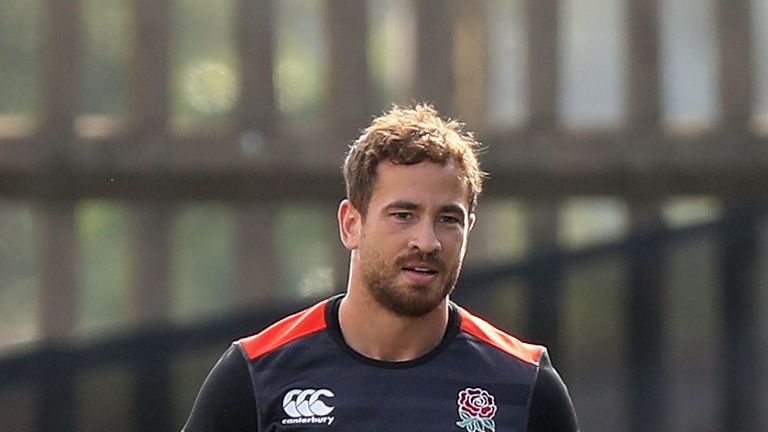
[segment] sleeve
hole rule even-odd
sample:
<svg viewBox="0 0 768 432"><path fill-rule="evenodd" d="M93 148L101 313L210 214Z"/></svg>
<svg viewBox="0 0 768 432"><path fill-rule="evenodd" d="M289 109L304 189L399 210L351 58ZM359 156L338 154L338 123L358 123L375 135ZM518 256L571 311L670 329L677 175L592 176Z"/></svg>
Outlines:
<svg viewBox="0 0 768 432"><path fill-rule="evenodd" d="M552 365L546 350L540 361L540 369L533 392L529 415L527 432L578 432L578 426L575 411L567 389L562 379Z"/></svg>
<svg viewBox="0 0 768 432"><path fill-rule="evenodd" d="M237 345L233 344L223 355L210 372L199 391L187 421L181 432L222 432L257 431L257 418L255 397L252 389L250 375L246 362Z"/></svg>

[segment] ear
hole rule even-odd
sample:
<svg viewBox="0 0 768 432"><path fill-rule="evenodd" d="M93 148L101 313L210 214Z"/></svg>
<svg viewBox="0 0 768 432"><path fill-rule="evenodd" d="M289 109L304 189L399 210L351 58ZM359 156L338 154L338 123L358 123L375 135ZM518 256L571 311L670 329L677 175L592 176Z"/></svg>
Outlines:
<svg viewBox="0 0 768 432"><path fill-rule="evenodd" d="M351 251L357 248L359 240L362 221L362 218L360 213L347 198L340 203L337 216L338 220L340 237L342 242L347 249Z"/></svg>
<svg viewBox="0 0 768 432"><path fill-rule="evenodd" d="M468 217L468 225L467 234L471 233L472 230L474 226L476 219L476 213L472 212L474 213L470 213Z"/></svg>

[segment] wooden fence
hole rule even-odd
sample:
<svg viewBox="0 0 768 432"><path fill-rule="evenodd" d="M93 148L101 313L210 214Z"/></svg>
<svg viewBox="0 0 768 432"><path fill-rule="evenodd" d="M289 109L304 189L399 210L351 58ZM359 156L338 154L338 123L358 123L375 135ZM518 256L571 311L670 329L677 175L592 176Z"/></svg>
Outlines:
<svg viewBox="0 0 768 432"><path fill-rule="evenodd" d="M68 344L77 315L77 241L74 212L80 199L99 198L128 202L134 212L135 260L134 296L137 324L162 325L169 320L169 230L179 201L216 199L231 203L237 214L236 278L243 301L253 302L261 294L252 290L249 280L276 281L271 233L258 229L274 222L273 204L296 201L337 202L343 193L338 167L344 148L373 113L366 2L358 0L330 0L323 3L329 52L328 95L319 127L307 132L288 128L276 104L274 0L236 0L234 30L241 83L237 109L228 122L205 130L179 132L170 121L170 26L173 2L165 0L130 0L133 33L129 114L124 122L93 134L76 127L82 117L77 105L83 57L80 1L45 0L41 84L44 114L40 124L28 133L0 131L0 198L40 203L42 257L41 340L55 346ZM430 100L441 112L466 119L493 152L483 167L492 173L486 197L525 199L533 213L529 240L533 256L557 249L559 202L571 196L608 195L624 199L631 210L631 233L642 233L660 226L662 200L675 195L708 195L723 201L726 215L737 214L748 203L768 198L768 141L753 129L756 85L749 0L716 0L718 116L713 127L695 134L673 134L666 130L662 112L659 0L627 0L626 117L621 126L608 130L577 131L566 128L561 120L561 1L527 0L526 123L513 129L490 127L486 76L489 68L486 2L419 0L411 4L415 16L414 71L408 100ZM664 324L661 244L651 243L631 250L633 256L628 285L629 380L629 431L659 430L651 425L663 415L662 383L651 378L665 362L660 351L652 349ZM750 333L760 324L752 309L758 295L754 280L759 224L750 218L724 242L721 257L723 333L730 335ZM758 371L756 339L726 339L723 349L733 367L724 369L724 430L758 431L755 389L750 386ZM561 328L557 306L563 273L545 268L532 270L538 288L531 291L530 306L535 315L553 317L532 330L532 337L557 344ZM61 430L53 419L38 430ZM255 142L261 150L254 156L243 150ZM467 64L477 65L477 73L458 73ZM341 270L346 260L341 251L336 259Z"/></svg>

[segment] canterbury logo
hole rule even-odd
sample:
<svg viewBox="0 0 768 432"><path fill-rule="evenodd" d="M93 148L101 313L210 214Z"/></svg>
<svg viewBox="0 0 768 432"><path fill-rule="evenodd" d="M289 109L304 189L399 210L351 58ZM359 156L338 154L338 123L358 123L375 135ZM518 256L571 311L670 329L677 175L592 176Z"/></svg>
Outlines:
<svg viewBox="0 0 768 432"><path fill-rule="evenodd" d="M293 419L283 419L282 424L300 424L309 423L330 425L333 421L334 417L328 415L336 408L326 404L327 399L334 397L334 393L327 389L294 389L287 392L283 399L283 408L286 414ZM319 399L324 397L326 401Z"/></svg>

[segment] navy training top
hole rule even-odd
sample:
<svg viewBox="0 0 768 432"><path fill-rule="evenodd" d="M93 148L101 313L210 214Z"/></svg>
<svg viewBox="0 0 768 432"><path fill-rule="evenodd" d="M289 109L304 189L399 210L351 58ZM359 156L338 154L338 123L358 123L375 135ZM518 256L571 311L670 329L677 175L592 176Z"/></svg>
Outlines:
<svg viewBox="0 0 768 432"><path fill-rule="evenodd" d="M451 302L447 330L440 344L424 356L409 361L391 362L371 359L356 352L344 342L338 320L338 308L343 295L339 295L283 319L257 334L234 343L214 367L201 388L183 432L273 431L358 432L394 431L537 432L574 432L578 430L575 413L566 387L551 364L545 347L521 342Z"/></svg>

